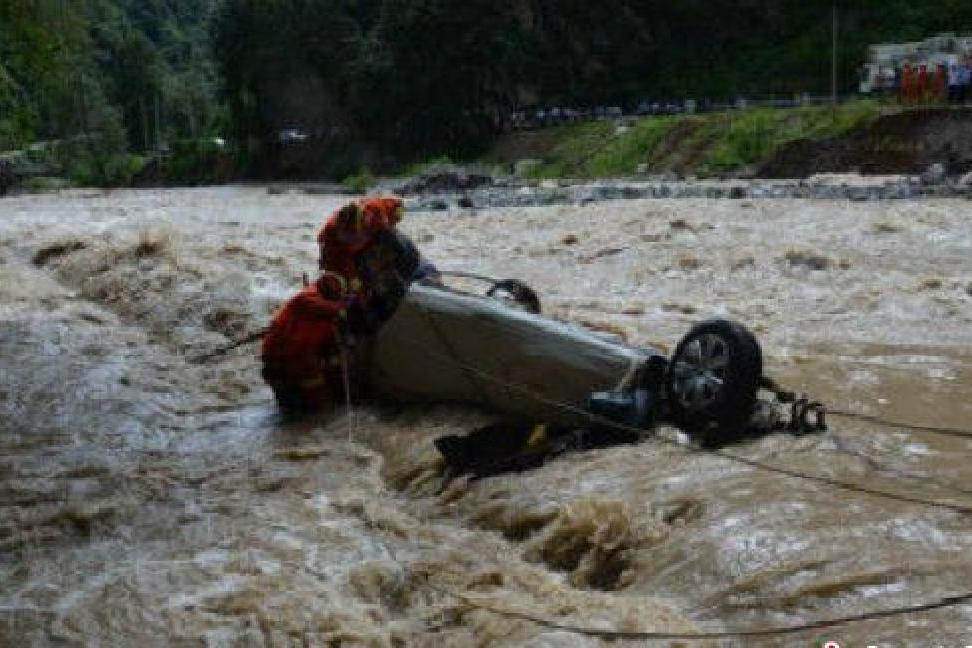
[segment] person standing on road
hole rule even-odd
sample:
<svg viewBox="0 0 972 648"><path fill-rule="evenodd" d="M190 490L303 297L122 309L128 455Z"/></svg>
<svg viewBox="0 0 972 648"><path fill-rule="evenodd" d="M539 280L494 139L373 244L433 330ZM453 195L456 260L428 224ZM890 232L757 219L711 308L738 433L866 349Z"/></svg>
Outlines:
<svg viewBox="0 0 972 648"><path fill-rule="evenodd" d="M924 104L928 102L929 86L929 72L927 63L919 66L917 78L917 99L920 104Z"/></svg>
<svg viewBox="0 0 972 648"><path fill-rule="evenodd" d="M937 64L932 82L932 99L936 102L943 102L947 100L947 90L948 86L947 77L947 67L943 64Z"/></svg>
<svg viewBox="0 0 972 648"><path fill-rule="evenodd" d="M966 58L960 66L958 72L959 102L964 103L972 98L972 59Z"/></svg>
<svg viewBox="0 0 972 648"><path fill-rule="evenodd" d="M905 63L902 72L901 92L900 97L901 103L907 105L914 102L915 90L915 81L913 68L910 63Z"/></svg>

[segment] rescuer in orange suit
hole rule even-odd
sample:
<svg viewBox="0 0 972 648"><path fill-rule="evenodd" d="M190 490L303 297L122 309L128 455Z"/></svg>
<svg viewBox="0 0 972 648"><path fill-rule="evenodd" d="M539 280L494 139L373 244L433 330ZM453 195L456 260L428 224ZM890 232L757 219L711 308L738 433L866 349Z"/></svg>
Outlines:
<svg viewBox="0 0 972 648"><path fill-rule="evenodd" d="M905 63L902 71L901 94L901 103L908 104L914 103L916 96L916 80L914 70L910 63Z"/></svg>
<svg viewBox="0 0 972 648"><path fill-rule="evenodd" d="M340 402L345 396L345 386L349 381L349 364L354 364L353 352L363 349L356 341L372 336L394 312L412 279L437 277L435 267L423 259L409 239L393 230L402 219L404 208L400 198L367 198L345 205L330 216L319 232L321 278L290 299L275 317L262 342L263 377L273 389L279 403L284 410L315 410L330 402ZM374 246L375 254L367 255Z"/></svg>
<svg viewBox="0 0 972 648"><path fill-rule="evenodd" d="M261 356L263 363L263 377L271 387L282 409L295 412L317 410L327 403L340 402L344 397L346 370L343 344L349 328L348 321L354 317L355 299L346 291L342 278L325 272L318 281L305 287L302 291L293 297L278 311L262 341Z"/></svg>
<svg viewBox="0 0 972 648"><path fill-rule="evenodd" d="M403 202L397 198L369 198L356 203L349 203L332 214L319 232L321 278L290 299L276 315L263 339L261 354L264 366L263 377L272 388L282 409L297 412L317 410L328 404L343 401L356 338L370 336L393 311L404 291L404 287L391 296L372 283L375 277L363 276L358 262L384 232L390 232L403 216Z"/></svg>
<svg viewBox="0 0 972 648"><path fill-rule="evenodd" d="M402 219L404 212L404 205L401 199L394 197L380 197L378 198L366 198L356 203L349 203L332 214L321 228L317 238L320 250L319 264L322 270L334 272L345 278L351 291L356 292L362 290L363 286L358 267L358 259L374 242L376 237L380 232L392 230Z"/></svg>
<svg viewBox="0 0 972 648"><path fill-rule="evenodd" d="M930 81L928 65L926 64L920 64L917 79L917 88L916 92L918 102L922 104L927 104L930 87Z"/></svg>

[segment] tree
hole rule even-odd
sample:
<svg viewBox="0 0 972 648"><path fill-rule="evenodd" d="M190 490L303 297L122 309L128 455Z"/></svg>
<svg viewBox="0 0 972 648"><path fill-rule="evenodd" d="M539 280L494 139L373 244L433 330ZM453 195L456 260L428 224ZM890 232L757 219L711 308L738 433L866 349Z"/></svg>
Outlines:
<svg viewBox="0 0 972 648"><path fill-rule="evenodd" d="M355 104L369 117L367 126L397 151L410 151L421 155L444 151L458 155L467 154L484 145L500 126L501 120L513 105L524 58L524 38L511 1L469 0L460 4L437 0L384 0L379 20L362 54L366 93L354 94Z"/></svg>

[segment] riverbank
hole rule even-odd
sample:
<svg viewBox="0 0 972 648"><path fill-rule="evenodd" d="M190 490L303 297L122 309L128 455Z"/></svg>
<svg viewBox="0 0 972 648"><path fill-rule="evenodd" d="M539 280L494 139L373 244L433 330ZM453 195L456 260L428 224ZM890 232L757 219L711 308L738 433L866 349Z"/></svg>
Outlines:
<svg viewBox="0 0 972 648"><path fill-rule="evenodd" d="M957 178L972 170L972 109L943 107L905 110L871 101L854 101L841 105L835 113L826 107L774 109L765 108L697 115L611 119L530 131L506 132L481 159L460 163L494 177L510 176L517 188L544 180L570 184L623 178L637 184L655 184L657 188L625 189L625 197L722 197L716 183L695 189L693 181L762 180L811 180L822 174L874 176L873 185L886 176L918 176L941 164L943 177ZM230 180L239 173L227 151L208 141L181 145L171 159L159 161L128 156L127 162L84 166L101 169L97 184L150 187L170 184L203 184ZM42 147L30 154L15 151L0 155L0 183L4 188L42 191L89 183L97 175L73 173L71 181L56 175L68 166ZM392 188L409 185L409 180L443 164L401 164L395 179L382 181L365 168L344 178L313 182L314 172L304 168L298 180L289 181L285 172L271 184L276 188L317 186L316 191L365 191L374 187ZM564 199L539 194L533 198L512 200L473 199L480 206L560 204ZM841 193L802 186L768 191L772 196L842 198ZM894 189L869 192L874 199L957 195L946 190L932 192ZM727 184L726 197L740 196L740 190ZM768 192L756 188L751 196L743 188L742 197L757 197ZM859 199L857 190L845 197Z"/></svg>
<svg viewBox="0 0 972 648"><path fill-rule="evenodd" d="M403 185L390 183L385 188L407 197L407 207L413 211L438 211L461 208L481 209L515 207L535 207L559 205L582 205L605 201L654 199L663 200L722 199L745 200L779 199L818 200L844 200L858 202L944 198L972 199L972 178L948 180L939 174L927 173L920 176L863 176L855 174L819 174L804 180L712 180L659 178L592 181L562 179L538 181L524 181L509 177L489 178L468 188L463 188L455 183L432 183L432 187L412 182ZM442 177L434 172L429 177Z"/></svg>
<svg viewBox="0 0 972 648"><path fill-rule="evenodd" d="M951 160L958 165L956 173L972 169L972 109L947 107L910 109L868 101L852 101L837 107L811 107L784 109L755 109L703 115L609 120L531 131L517 131L503 136L486 158L510 169L517 165L525 175L535 178L598 178L643 175L767 178L805 178L817 173L918 174L934 163Z"/></svg>

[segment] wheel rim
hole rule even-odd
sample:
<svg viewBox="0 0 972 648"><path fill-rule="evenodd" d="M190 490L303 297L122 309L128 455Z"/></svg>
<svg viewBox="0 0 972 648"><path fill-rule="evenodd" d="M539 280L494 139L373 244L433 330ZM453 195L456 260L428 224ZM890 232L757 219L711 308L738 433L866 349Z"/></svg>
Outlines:
<svg viewBox="0 0 972 648"><path fill-rule="evenodd" d="M693 412L703 411L713 405L718 400L724 385L729 358L729 346L725 339L713 333L706 333L688 341L674 360L672 386L673 394L682 407Z"/></svg>

